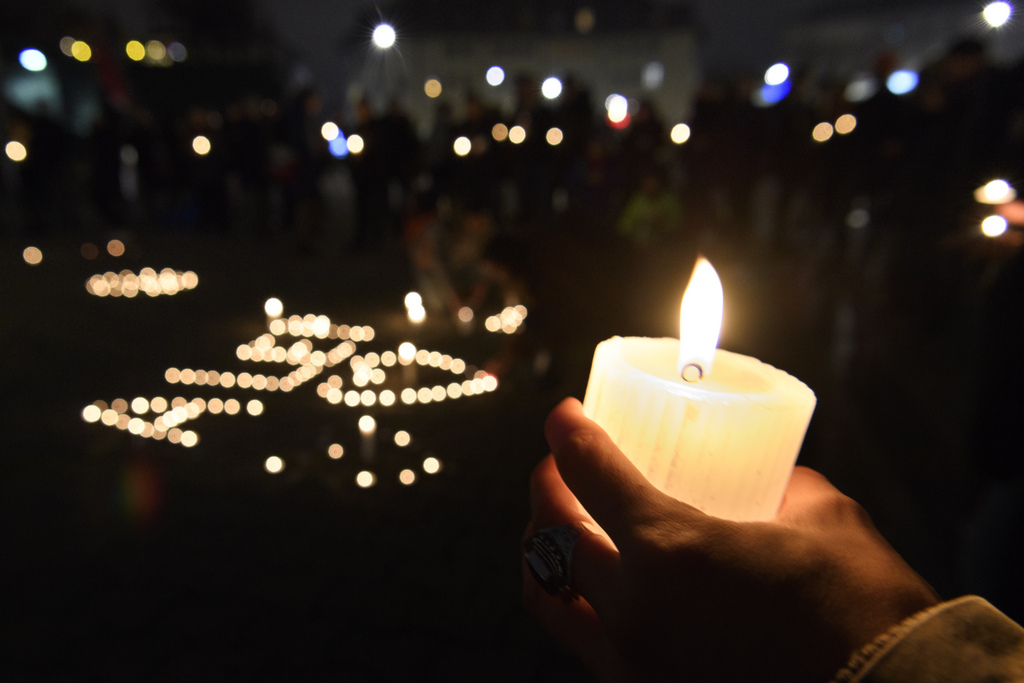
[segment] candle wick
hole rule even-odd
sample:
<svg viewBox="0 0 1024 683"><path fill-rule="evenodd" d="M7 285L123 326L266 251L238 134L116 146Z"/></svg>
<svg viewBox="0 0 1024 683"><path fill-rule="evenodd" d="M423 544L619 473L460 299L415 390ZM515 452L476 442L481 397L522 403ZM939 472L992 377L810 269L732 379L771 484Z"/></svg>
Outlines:
<svg viewBox="0 0 1024 683"><path fill-rule="evenodd" d="M687 382L696 382L701 380L704 374L703 367L699 364L690 362L684 365L680 374L682 379Z"/></svg>

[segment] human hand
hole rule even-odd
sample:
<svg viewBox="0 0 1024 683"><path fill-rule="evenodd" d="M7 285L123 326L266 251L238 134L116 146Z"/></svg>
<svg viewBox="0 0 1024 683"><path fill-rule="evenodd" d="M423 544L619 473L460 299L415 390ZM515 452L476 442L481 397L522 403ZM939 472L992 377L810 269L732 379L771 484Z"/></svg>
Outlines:
<svg viewBox="0 0 1024 683"><path fill-rule="evenodd" d="M582 523L594 532L579 537L571 557L572 586L583 598L573 601L544 593L523 562L524 600L530 612L602 680L681 681L775 680L820 682L829 680L856 650L911 614L938 603L934 592L881 537L862 508L811 469L796 467L777 518L768 522L733 522L712 517L663 493L650 484L595 423L584 416L579 402L568 398L550 414L545 432L553 454L536 466L531 482L532 517L525 535L557 525Z"/></svg>

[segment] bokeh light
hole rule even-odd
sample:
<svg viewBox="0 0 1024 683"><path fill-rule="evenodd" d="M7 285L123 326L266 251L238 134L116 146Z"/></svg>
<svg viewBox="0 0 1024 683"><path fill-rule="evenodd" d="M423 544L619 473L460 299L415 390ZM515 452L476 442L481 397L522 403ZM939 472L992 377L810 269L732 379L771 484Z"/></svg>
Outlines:
<svg viewBox="0 0 1024 683"><path fill-rule="evenodd" d="M372 35L372 40L375 46L382 49L387 49L394 45L396 38L396 33L393 27L389 24L385 23L381 23L374 28Z"/></svg>
<svg viewBox="0 0 1024 683"><path fill-rule="evenodd" d="M166 49L167 55L175 62L179 63L185 61L188 55L187 50L183 44L177 41L173 41L167 45Z"/></svg>
<svg viewBox="0 0 1024 683"><path fill-rule="evenodd" d="M841 135L845 135L851 133L856 128L857 122L856 117L851 114L844 114L837 118L834 126L835 132Z"/></svg>
<svg viewBox="0 0 1024 683"><path fill-rule="evenodd" d="M344 454L344 448L339 443L333 443L328 448L328 454L330 458L336 460L342 458Z"/></svg>
<svg viewBox="0 0 1024 683"><path fill-rule="evenodd" d="M261 415L263 413L264 409L263 403L257 399L253 399L248 401L246 408L247 411L250 415L255 416Z"/></svg>
<svg viewBox="0 0 1024 683"><path fill-rule="evenodd" d="M358 428L362 434L366 435L374 433L376 429L376 421L372 416L366 415L362 415L358 421Z"/></svg>
<svg viewBox="0 0 1024 683"><path fill-rule="evenodd" d="M144 45L140 41L132 40L126 44L125 52L129 58L134 61L142 61L146 55L146 50Z"/></svg>
<svg viewBox="0 0 1024 683"><path fill-rule="evenodd" d="M906 94L914 90L917 86L919 81L919 77L917 73L911 70L898 70L890 74L886 81L886 86L888 90L894 94L899 95Z"/></svg>
<svg viewBox="0 0 1024 683"><path fill-rule="evenodd" d="M789 78L790 70L789 66L783 62L779 62L769 67L764 74L764 83L770 86L776 86L781 84Z"/></svg>
<svg viewBox="0 0 1024 683"><path fill-rule="evenodd" d="M999 27L1005 24L1010 18L1012 14L1012 7L1009 2L1001 1L997 1L986 5L982 13L983 17L988 24L993 27Z"/></svg>
<svg viewBox="0 0 1024 683"><path fill-rule="evenodd" d="M400 430L395 433L394 440L395 444L400 447L408 446L411 442L411 436L406 430Z"/></svg>
<svg viewBox="0 0 1024 683"><path fill-rule="evenodd" d="M339 127L334 122L328 121L321 126L321 135L325 141L331 141L338 137L340 133Z"/></svg>
<svg viewBox="0 0 1024 683"><path fill-rule="evenodd" d="M500 85L505 80L505 73L502 67L496 65L489 68L486 73L486 80L489 85L494 86Z"/></svg>
<svg viewBox="0 0 1024 683"><path fill-rule="evenodd" d="M492 136L495 141L502 142L508 138L509 132L508 127L502 123L497 123L492 128Z"/></svg>
<svg viewBox="0 0 1024 683"><path fill-rule="evenodd" d="M551 76L544 80L542 84L541 91L543 96L548 99L556 99L562 93L562 82L557 77Z"/></svg>
<svg viewBox="0 0 1024 683"><path fill-rule="evenodd" d="M607 97L605 101L605 106L609 122L618 123L626 119L628 115L628 110L629 104L627 98L620 94L612 94Z"/></svg>
<svg viewBox="0 0 1024 683"><path fill-rule="evenodd" d="M546 132L545 138L548 144L552 146L557 146L563 141L564 135L561 129L557 127L552 127Z"/></svg>
<svg viewBox="0 0 1024 683"><path fill-rule="evenodd" d="M155 61L162 61L166 56L166 48L162 42L154 39L149 41L146 45L146 53L149 58Z"/></svg>
<svg viewBox="0 0 1024 683"><path fill-rule="evenodd" d="M273 474L281 472L284 467L284 462L279 456L272 455L267 458L264 463L264 467L267 472Z"/></svg>
<svg viewBox="0 0 1024 683"><path fill-rule="evenodd" d="M472 144L469 138L465 136L460 136L453 142L453 147L455 154L461 157L468 155L472 147Z"/></svg>
<svg viewBox="0 0 1024 683"><path fill-rule="evenodd" d="M691 129L686 123L678 123L671 129L670 136L673 143L678 145L683 144L688 141L691 135Z"/></svg>
<svg viewBox="0 0 1024 683"><path fill-rule="evenodd" d="M356 482L359 487L364 488L369 488L375 485L376 481L376 475L369 471L364 470L359 472L356 476Z"/></svg>
<svg viewBox="0 0 1024 683"><path fill-rule="evenodd" d="M435 457L431 456L424 459L422 466L425 473L432 474L437 474L441 469L441 462Z"/></svg>
<svg viewBox="0 0 1024 683"><path fill-rule="evenodd" d="M70 36L64 36L59 42L59 46L62 53L68 57L73 57L72 51L72 47L75 42L74 38Z"/></svg>
<svg viewBox="0 0 1024 683"><path fill-rule="evenodd" d="M988 237L997 237L1002 235L1008 230L1008 222L1003 216L993 215L984 219L981 224L981 229L983 234Z"/></svg>
<svg viewBox="0 0 1024 683"><path fill-rule="evenodd" d="M30 265L37 265L42 262L43 255L40 249L33 246L29 246L23 250L22 256L25 262Z"/></svg>
<svg viewBox="0 0 1024 683"><path fill-rule="evenodd" d="M411 469L405 469L400 472L399 477L399 481L404 485L410 485L414 483L416 479L416 475Z"/></svg>
<svg viewBox="0 0 1024 683"><path fill-rule="evenodd" d="M1013 200L1018 196L1015 190L1005 179L994 179L974 191L975 200L980 203L997 205L1006 203Z"/></svg>
<svg viewBox="0 0 1024 683"><path fill-rule="evenodd" d="M511 128L508 133L508 140L514 144L520 144L526 139L526 131L522 126L516 125Z"/></svg>
<svg viewBox="0 0 1024 683"><path fill-rule="evenodd" d="M832 125L827 122L820 122L812 129L812 138L817 142L824 142L828 140L832 137L834 130Z"/></svg>
<svg viewBox="0 0 1024 683"><path fill-rule="evenodd" d="M364 141L362 137L356 133L347 138L347 147L349 152L353 154L360 154L364 148Z"/></svg>
<svg viewBox="0 0 1024 683"><path fill-rule="evenodd" d="M878 82L875 77L869 74L860 74L851 80L846 87L844 91L844 97L848 102L857 103L865 101L874 96L878 89Z"/></svg>
<svg viewBox="0 0 1024 683"><path fill-rule="evenodd" d="M19 62L23 68L29 71L38 72L45 70L47 66L47 60L45 56L40 50L33 48L29 48L22 50L19 54Z"/></svg>
<svg viewBox="0 0 1024 683"><path fill-rule="evenodd" d="M75 40L71 46L71 55L77 60L81 62L86 62L90 60L92 55L92 51L90 46L85 41Z"/></svg>
<svg viewBox="0 0 1024 683"><path fill-rule="evenodd" d="M125 252L125 245L121 240L113 239L108 242L107 247L107 252L114 257L121 257Z"/></svg>
<svg viewBox="0 0 1024 683"><path fill-rule="evenodd" d="M5 147L5 152L8 158L16 162L24 161L27 156L27 150L24 144L18 141L9 141Z"/></svg>
<svg viewBox="0 0 1024 683"><path fill-rule="evenodd" d="M211 144L208 138L202 135L196 135L192 142L192 147L196 154L203 156L207 155L211 150Z"/></svg>
<svg viewBox="0 0 1024 683"><path fill-rule="evenodd" d="M264 308L266 315L276 318L281 316L283 312L283 304L279 298L272 297L267 299L265 303Z"/></svg>
<svg viewBox="0 0 1024 683"><path fill-rule="evenodd" d="M430 78L424 82L424 93L430 98L436 98L440 96L443 88L441 82L435 78Z"/></svg>

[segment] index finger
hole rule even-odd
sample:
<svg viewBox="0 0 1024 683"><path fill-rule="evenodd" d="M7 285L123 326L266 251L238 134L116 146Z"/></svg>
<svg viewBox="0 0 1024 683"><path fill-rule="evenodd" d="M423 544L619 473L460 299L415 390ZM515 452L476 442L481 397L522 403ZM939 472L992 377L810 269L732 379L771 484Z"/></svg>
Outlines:
<svg viewBox="0 0 1024 683"><path fill-rule="evenodd" d="M623 543L628 543L635 525L650 519L669 501L679 507L689 507L667 496L653 486L612 441L602 428L583 414L582 405L576 399L565 399L549 415L545 428L545 434L564 482L588 512L609 535L621 550Z"/></svg>

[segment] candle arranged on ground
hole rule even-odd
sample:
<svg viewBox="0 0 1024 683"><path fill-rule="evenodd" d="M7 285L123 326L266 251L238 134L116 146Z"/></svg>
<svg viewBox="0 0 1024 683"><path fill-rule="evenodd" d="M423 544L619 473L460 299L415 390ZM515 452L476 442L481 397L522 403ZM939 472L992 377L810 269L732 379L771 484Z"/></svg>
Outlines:
<svg viewBox="0 0 1024 683"><path fill-rule="evenodd" d="M778 510L817 400L813 392L801 381L754 358L716 349L721 325L724 298L720 279L710 263L700 258L682 300L679 338L611 338L597 345L584 402L584 413L603 427L632 462L657 488L714 516L738 521L771 520Z"/></svg>

